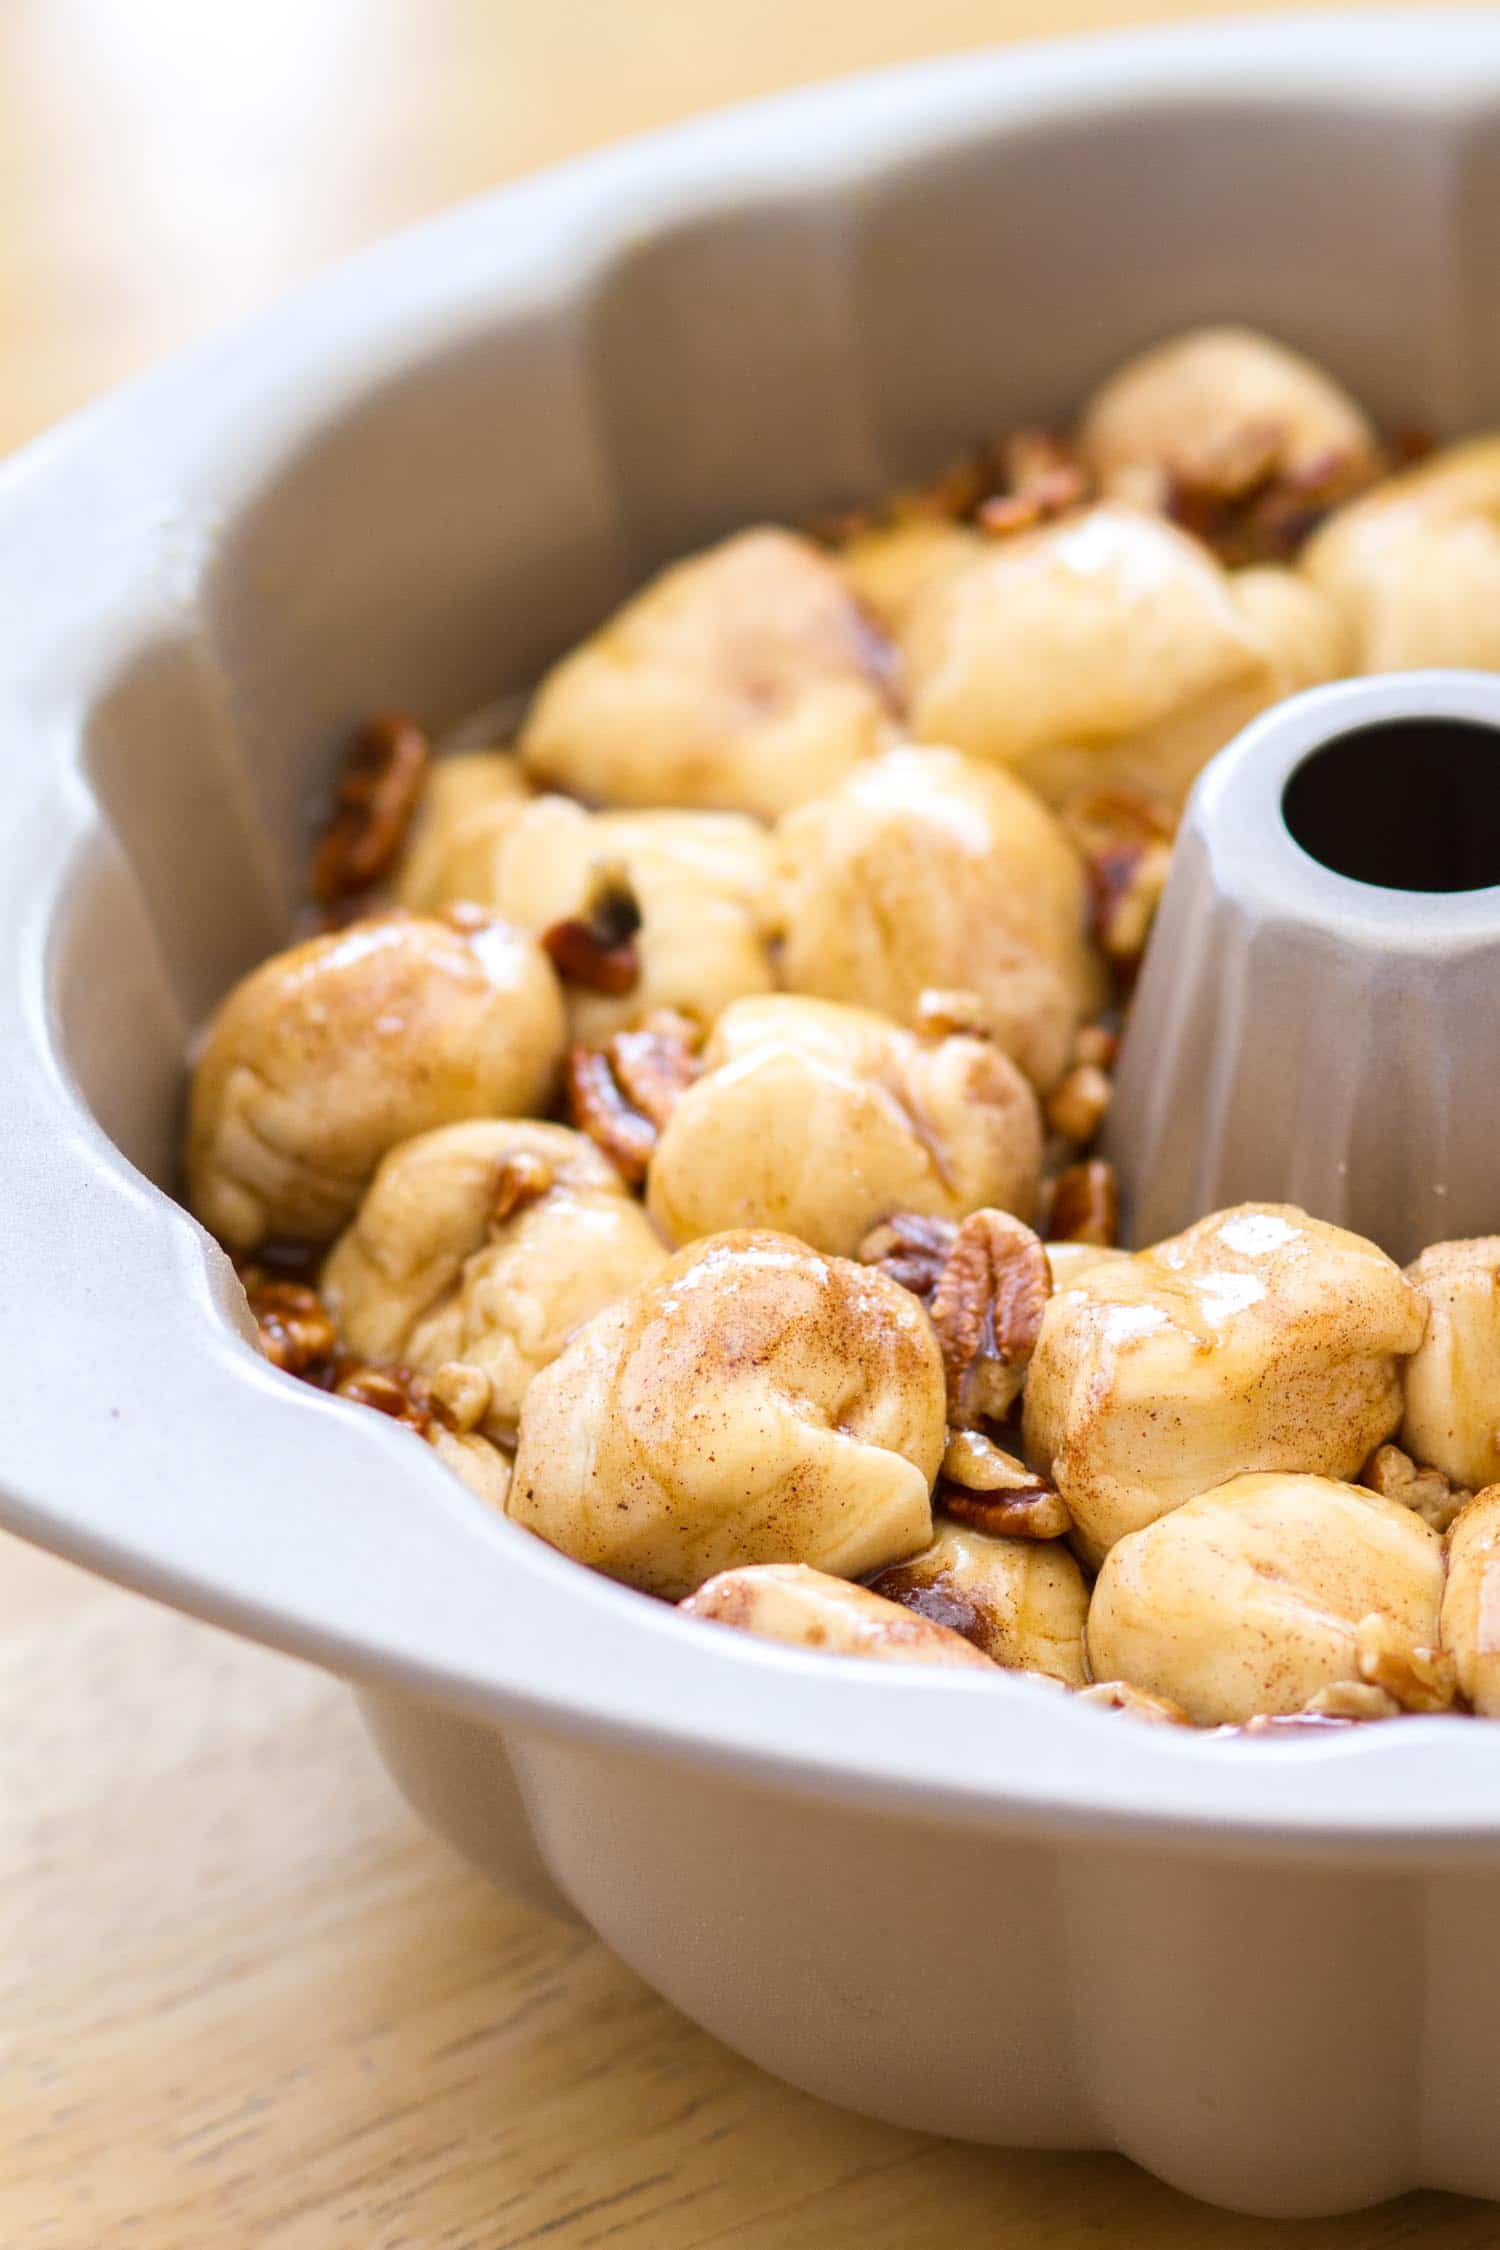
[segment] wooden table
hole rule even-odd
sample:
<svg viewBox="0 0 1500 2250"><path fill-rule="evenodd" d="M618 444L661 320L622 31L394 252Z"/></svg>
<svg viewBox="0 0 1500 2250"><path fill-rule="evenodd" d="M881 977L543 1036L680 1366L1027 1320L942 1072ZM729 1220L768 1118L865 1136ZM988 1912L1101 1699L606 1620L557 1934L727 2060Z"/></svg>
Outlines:
<svg viewBox="0 0 1500 2250"><path fill-rule="evenodd" d="M317 1675L153 1608L11 1543L0 1550L0 2250L521 2250L702 2250L937 2250L1278 2245L1466 2249L1500 2241L1500 2214L1433 2196L1331 2224L1279 2228L1222 2217L1152 2184L1118 2159L996 2154L891 2132L782 2089L675 2016L593 1942L506 1905L413 1826L378 1772L341 1690ZM1102 0L686 0L8 0L0 15L0 258L4 310L0 446L17 441L155 355L266 300L346 247L536 163L712 103L835 71L1000 37L1139 20L1161 11Z"/></svg>

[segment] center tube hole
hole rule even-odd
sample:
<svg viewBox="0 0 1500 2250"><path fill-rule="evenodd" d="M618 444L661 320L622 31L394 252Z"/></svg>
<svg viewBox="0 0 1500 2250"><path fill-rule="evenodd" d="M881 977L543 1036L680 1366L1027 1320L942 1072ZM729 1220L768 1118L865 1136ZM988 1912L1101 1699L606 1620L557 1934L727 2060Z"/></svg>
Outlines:
<svg viewBox="0 0 1500 2250"><path fill-rule="evenodd" d="M1292 773L1283 792L1282 811L1287 830L1304 851L1330 871L1362 883L1409 892L1463 892L1500 885L1500 729L1460 718L1388 720L1353 729L1312 752Z"/></svg>

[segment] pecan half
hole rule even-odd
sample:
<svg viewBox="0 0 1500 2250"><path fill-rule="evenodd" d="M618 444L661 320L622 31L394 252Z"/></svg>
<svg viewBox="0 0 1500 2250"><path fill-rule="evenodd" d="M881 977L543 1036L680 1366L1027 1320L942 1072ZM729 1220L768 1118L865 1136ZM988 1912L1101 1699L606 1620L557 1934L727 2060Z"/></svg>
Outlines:
<svg viewBox="0 0 1500 2250"><path fill-rule="evenodd" d="M1056 1242L1079 1242L1101 1247L1114 1247L1118 1232L1118 1190L1113 1166L1103 1159L1092 1158L1065 1168L1051 1183L1047 1195L1042 1232L1045 1240Z"/></svg>
<svg viewBox="0 0 1500 2250"><path fill-rule="evenodd" d="M897 1213L872 1230L859 1245L858 1258L863 1263L875 1265L900 1284L927 1302L932 1296L957 1234L955 1222L915 1213Z"/></svg>
<svg viewBox="0 0 1500 2250"><path fill-rule="evenodd" d="M309 880L314 898L327 907L373 887L390 870L405 840L426 779L431 749L425 732L408 716L392 714L374 717L361 728L348 753L331 812L316 849Z"/></svg>
<svg viewBox="0 0 1500 2250"><path fill-rule="evenodd" d="M942 1351L951 1425L968 1428L984 1420L1003 1421L1021 1390L1050 1292L1050 1272L1041 1242L1027 1225L1007 1213L987 1208L968 1215L959 1226L931 1297L929 1309Z"/></svg>
<svg viewBox="0 0 1500 2250"><path fill-rule="evenodd" d="M499 1167L490 1213L490 1224L496 1227L503 1225L518 1211L548 1193L554 1183L555 1176L552 1166L543 1158L531 1151L520 1150L505 1158Z"/></svg>
<svg viewBox="0 0 1500 2250"><path fill-rule="evenodd" d="M607 1050L614 1075L627 1100L660 1131L664 1126L679 1096L699 1073L696 1052L700 1036L697 1026L674 1010L664 1009L652 1013L639 1027L618 1033L609 1040Z"/></svg>
<svg viewBox="0 0 1500 2250"><path fill-rule="evenodd" d="M337 1349L336 1331L331 1316L314 1288L269 1274L260 1266L246 1266L240 1276L258 1331L259 1348L267 1360L284 1371L297 1376L311 1376L331 1363Z"/></svg>
<svg viewBox="0 0 1500 2250"><path fill-rule="evenodd" d="M641 910L626 869L617 862L605 862L596 867L580 914L557 921L542 933L541 943L562 980L615 998L630 993L640 981L640 963L635 940L642 924Z"/></svg>
<svg viewBox="0 0 1500 2250"><path fill-rule="evenodd" d="M1454 1486L1447 1476L1435 1467L1420 1465L1393 1443L1380 1446L1361 1470L1360 1481L1368 1488L1411 1509L1435 1531L1446 1532L1473 1494L1467 1489Z"/></svg>
<svg viewBox="0 0 1500 2250"><path fill-rule="evenodd" d="M954 1431L946 1450L933 1502L948 1517L993 1535L1046 1540L1064 1536L1072 1527L1072 1518L1063 1500L1045 1481L987 1437L973 1430Z"/></svg>

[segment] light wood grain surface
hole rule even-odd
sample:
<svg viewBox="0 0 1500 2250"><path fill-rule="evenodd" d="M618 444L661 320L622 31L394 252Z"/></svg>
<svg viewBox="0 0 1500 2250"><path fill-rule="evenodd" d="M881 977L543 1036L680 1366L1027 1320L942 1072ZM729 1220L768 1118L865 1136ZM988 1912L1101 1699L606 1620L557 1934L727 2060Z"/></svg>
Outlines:
<svg viewBox="0 0 1500 2250"><path fill-rule="evenodd" d="M508 1906L415 1829L384 1783L341 1691L317 1675L153 1608L13 1544L0 1544L0 2250L521 2250L705 2250L1084 2249L1084 2245L1472 2250L1500 2241L1500 2214L1427 2196L1338 2223L1276 2227L1214 2215L1108 2158L1003 2155L891 2132L782 2089L683 2022L591 1941ZM1173 11L1095 0L544 0L4 0L0 8L0 447L13 444L159 354L239 315L378 232L544 161L708 105L831 72L1002 38L1136 21Z"/></svg>

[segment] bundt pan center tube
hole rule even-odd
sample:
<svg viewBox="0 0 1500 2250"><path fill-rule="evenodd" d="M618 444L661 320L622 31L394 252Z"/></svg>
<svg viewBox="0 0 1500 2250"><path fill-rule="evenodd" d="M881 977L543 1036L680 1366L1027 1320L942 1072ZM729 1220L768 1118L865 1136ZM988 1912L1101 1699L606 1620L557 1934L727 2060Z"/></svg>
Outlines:
<svg viewBox="0 0 1500 2250"><path fill-rule="evenodd" d="M264 320L101 404L0 471L1 820L0 1325L0 1523L123 1582L356 1683L392 1771L422 1815L505 1885L578 1914L660 1993L752 2059L827 2098L907 2126L1026 2147L1115 2147L1199 2196L1268 2214L1341 2211L1421 2184L1500 2198L1500 1727L1424 1717L1316 1736L1220 1739L1101 1713L1029 1679L843 1662L700 1623L586 1570L475 1502L406 1430L295 1382L259 1358L229 1261L172 1197L185 1056L209 1009L283 938L305 869L309 809L353 716L409 709L436 727L528 686L662 564L724 533L924 479L977 433L1068 414L1126 353L1205 320L1250 322L1327 366L1386 428L1482 429L1500 409L1500 19L1488 13L1262 21L953 60L799 95L608 152L385 243ZM1141 1235L1274 1187L1404 1250L1492 1223L1457 1160L1490 1130L1489 891L1392 890L1384 820L1356 817L1401 745L1368 727L1440 722L1453 823L1425 801L1393 822L1426 882L1488 876L1458 728L1495 723L1489 684L1450 676L1331 689L1263 722L1203 782L1142 994L1115 1128ZM1365 742L1348 825L1328 819L1347 778L1310 754L1353 734ZM1429 1074L1439 1097L1386 1137Z"/></svg>
<svg viewBox="0 0 1500 2250"><path fill-rule="evenodd" d="M1176 1233L1204 1211L1247 1200L1284 1200L1376 1240L1403 1262L1432 1241L1493 1233L1500 1205L1495 1173L1494 1060L1500 1033L1500 678L1480 672L1433 671L1366 678L1310 690L1264 714L1214 760L1194 786L1129 1018L1106 1145L1120 1172L1125 1239L1139 1246Z"/></svg>

